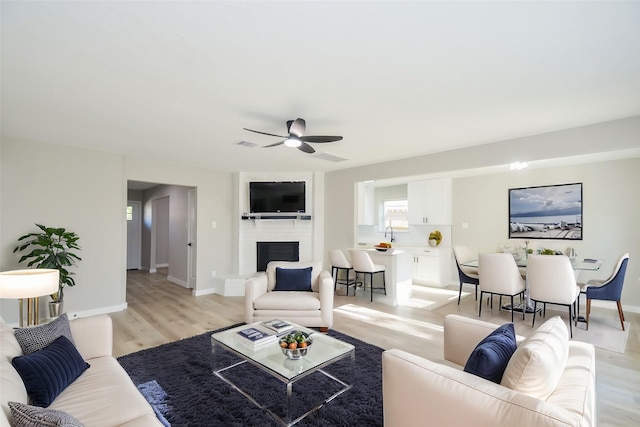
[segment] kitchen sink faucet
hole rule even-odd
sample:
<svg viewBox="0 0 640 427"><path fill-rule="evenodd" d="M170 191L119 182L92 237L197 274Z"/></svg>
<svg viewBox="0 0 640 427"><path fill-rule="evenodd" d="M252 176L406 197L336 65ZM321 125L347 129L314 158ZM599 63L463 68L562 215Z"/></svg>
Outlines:
<svg viewBox="0 0 640 427"><path fill-rule="evenodd" d="M387 230L390 230L390 242L392 242L392 244L395 240L393 232L393 228L391 226L387 226L385 230L384 238L385 237L386 239L387 235Z"/></svg>

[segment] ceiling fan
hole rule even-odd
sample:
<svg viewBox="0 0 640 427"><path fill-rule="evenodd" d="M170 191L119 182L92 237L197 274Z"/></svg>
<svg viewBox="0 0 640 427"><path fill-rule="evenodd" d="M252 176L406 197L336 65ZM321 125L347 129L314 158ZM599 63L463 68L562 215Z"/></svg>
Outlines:
<svg viewBox="0 0 640 427"><path fill-rule="evenodd" d="M307 143L325 143L339 141L344 138L341 136L305 136L304 133L306 128L306 124L305 120L301 118L287 121L287 130L289 134L288 136L283 136L245 128L242 129L255 133L277 137L284 138L282 141L272 144L264 146L263 148L273 147L284 144L289 147L294 147L306 153L313 153L316 151Z"/></svg>

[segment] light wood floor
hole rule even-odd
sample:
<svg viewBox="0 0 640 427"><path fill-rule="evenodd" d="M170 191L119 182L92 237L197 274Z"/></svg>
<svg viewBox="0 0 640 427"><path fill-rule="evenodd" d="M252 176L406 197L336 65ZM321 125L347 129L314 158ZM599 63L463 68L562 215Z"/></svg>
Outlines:
<svg viewBox="0 0 640 427"><path fill-rule="evenodd" d="M244 321L244 297L224 297L214 294L193 298L191 291L166 281L166 277L160 273L151 274L135 271L128 274L127 296L128 310L111 314L114 325L114 355L118 356L185 338ZM424 309L400 306L392 307L374 302L370 303L360 290L356 297L336 296L334 304L334 329L385 349L398 348L434 360L442 360L442 328L444 316L451 313L477 318L477 304L472 294L464 298L460 306L454 303L431 311ZM640 426L640 314L624 313L631 324L629 337L624 355L596 348L597 390L597 417L599 426ZM482 320L500 324L511 320L507 311L483 309ZM515 318L516 334L525 336L532 331L529 316L525 322ZM617 311L595 307L591 316L617 316ZM471 287L465 291L473 292Z"/></svg>

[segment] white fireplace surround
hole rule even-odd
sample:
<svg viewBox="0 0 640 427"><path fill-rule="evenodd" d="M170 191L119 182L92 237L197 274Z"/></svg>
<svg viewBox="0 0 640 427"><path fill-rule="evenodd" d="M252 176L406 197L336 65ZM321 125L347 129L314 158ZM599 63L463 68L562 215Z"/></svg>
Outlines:
<svg viewBox="0 0 640 427"><path fill-rule="evenodd" d="M246 276L256 274L257 254L257 242L299 241L299 261L314 261L314 234L322 231L313 228L318 215L322 209L323 189L323 174L302 172L300 173L238 173L238 202L239 214L243 215L248 212L248 189L250 181L306 181L306 211L303 215L309 215L311 219L297 219L293 217L289 219L245 219L239 221L238 275Z"/></svg>
<svg viewBox="0 0 640 427"><path fill-rule="evenodd" d="M239 271L241 275L250 275L256 273L257 253L257 242L278 242L295 241L299 242L299 255L300 261L308 261L312 260L313 246L313 221L292 219L276 219L272 220L243 220L240 224L240 260Z"/></svg>

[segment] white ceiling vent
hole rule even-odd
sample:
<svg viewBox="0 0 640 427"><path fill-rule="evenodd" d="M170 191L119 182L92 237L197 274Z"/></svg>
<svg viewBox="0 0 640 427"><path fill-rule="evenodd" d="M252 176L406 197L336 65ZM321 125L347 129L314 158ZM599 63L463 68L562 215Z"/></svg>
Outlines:
<svg viewBox="0 0 640 427"><path fill-rule="evenodd" d="M246 141L241 141L236 144L242 146L249 148L253 148L258 146L258 144Z"/></svg>
<svg viewBox="0 0 640 427"><path fill-rule="evenodd" d="M319 159L337 163L338 162L349 160L348 158L341 157L330 153L324 152L317 152L312 155L312 156Z"/></svg>

